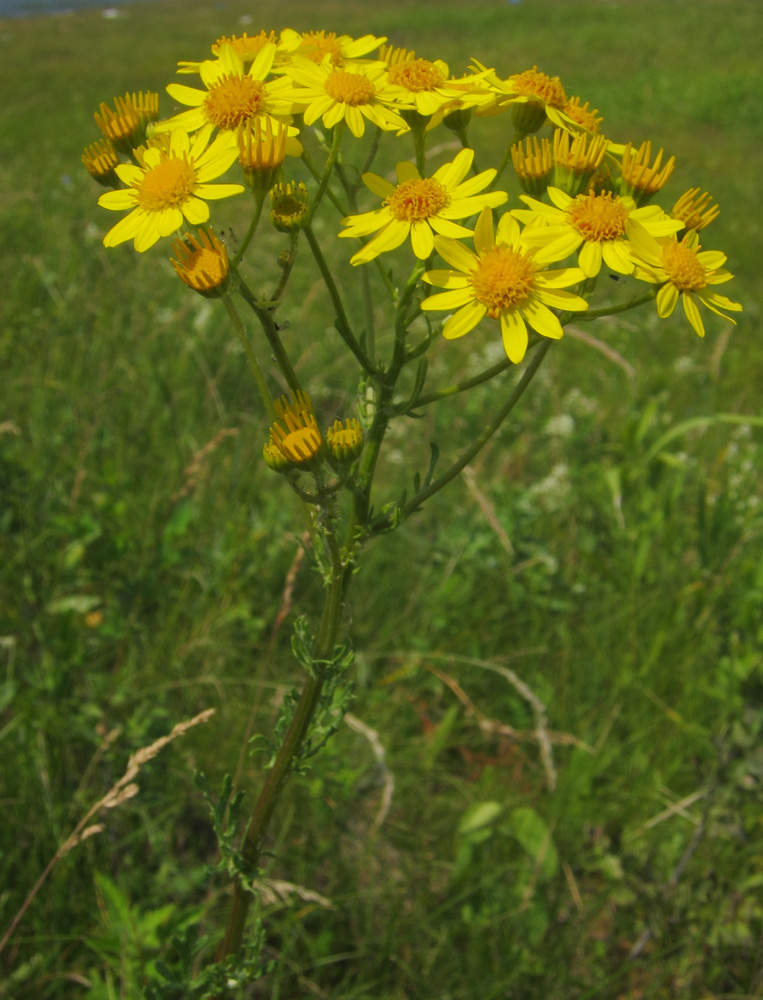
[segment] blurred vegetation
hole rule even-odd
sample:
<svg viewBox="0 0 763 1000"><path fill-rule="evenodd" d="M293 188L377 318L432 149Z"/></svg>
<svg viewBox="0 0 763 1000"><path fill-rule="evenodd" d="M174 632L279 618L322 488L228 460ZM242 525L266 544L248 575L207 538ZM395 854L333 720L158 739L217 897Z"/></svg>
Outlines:
<svg viewBox="0 0 763 1000"><path fill-rule="evenodd" d="M614 139L650 140L678 156L674 195L693 185L712 192L723 212L702 242L729 254L730 295L746 305L736 329L713 316L700 342L679 313L665 323L649 309L585 328L605 346L571 335L554 351L516 416L464 478L397 533L369 550L356 581L350 630L357 652L354 715L290 787L274 826L262 903L271 971L244 996L362 998L751 998L762 994L763 645L762 440L758 419L763 391L758 196L763 157L758 0L479 3L290 4L197 2L128 5L111 21L92 11L66 17L0 21L0 211L4 246L0 261L0 807L0 935L78 819L120 779L130 754L207 707L218 712L143 768L139 794L104 816L105 827L59 861L0 958L0 997L9 1000L151 996L162 962L182 966L195 938L216 932L227 906L227 883L209 877L217 842L193 770L203 770L213 790L230 771L251 797L259 776L258 740L241 756L243 734L267 734L294 675L286 622L279 625L286 575L295 570L294 606L313 611L320 589L299 554L299 521L282 485L259 460L267 423L223 313L179 284L163 252L104 251L100 239L111 224L79 160L98 104L128 90L164 89L179 59L202 58L220 34L284 26L379 34L461 71L472 55L508 74L536 64L600 110ZM303 292L281 316L302 376L329 412L343 386L329 308L308 268ZM411 431L425 468L430 437L454 450L480 427L492 387L439 404ZM477 330L462 342L437 344L432 369L448 382L497 358L488 336ZM394 448L380 478L392 496L403 481ZM253 256L267 266L276 250L265 243ZM235 204L212 217L232 226Z"/></svg>

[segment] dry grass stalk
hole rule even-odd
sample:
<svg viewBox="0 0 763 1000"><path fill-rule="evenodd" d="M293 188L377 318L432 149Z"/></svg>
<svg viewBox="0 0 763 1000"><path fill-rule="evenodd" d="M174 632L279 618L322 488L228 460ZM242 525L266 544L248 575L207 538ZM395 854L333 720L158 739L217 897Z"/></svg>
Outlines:
<svg viewBox="0 0 763 1000"><path fill-rule="evenodd" d="M0 943L1 953L30 905L57 862L79 844L89 837L101 832L105 828L104 824L98 823L88 826L90 820L101 810L115 808L136 795L140 788L134 781L143 766L170 743L193 727L209 720L215 713L215 709L207 709L188 721L178 723L168 735L157 740L149 746L138 750L130 756L125 773L107 793L83 816L67 839L58 849L30 891L8 928ZM110 740L111 734L105 738Z"/></svg>

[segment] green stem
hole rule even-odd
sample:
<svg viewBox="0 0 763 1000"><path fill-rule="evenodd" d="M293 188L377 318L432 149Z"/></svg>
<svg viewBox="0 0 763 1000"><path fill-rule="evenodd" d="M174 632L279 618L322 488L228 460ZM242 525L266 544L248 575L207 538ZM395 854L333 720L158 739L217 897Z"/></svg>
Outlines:
<svg viewBox="0 0 763 1000"><path fill-rule="evenodd" d="M303 149L302 157L301 158L316 182L320 185L322 178L321 174L312 162L307 151ZM350 214L346 207L342 205L334 192L330 187L325 191L326 195L338 211L343 218Z"/></svg>
<svg viewBox="0 0 763 1000"><path fill-rule="evenodd" d="M253 311L259 320L278 365L285 378L292 394L301 389L301 384L284 349L280 339L277 325L273 317L272 310L259 303L239 274L238 291Z"/></svg>
<svg viewBox="0 0 763 1000"><path fill-rule="evenodd" d="M378 374L376 367L364 351L357 340L350 326L335 282L311 226L307 225L304 232L334 306L338 330L343 339L367 374L374 376Z"/></svg>
<svg viewBox="0 0 763 1000"><path fill-rule="evenodd" d="M353 506L349 519L345 539L345 553L349 553L356 542L358 535L363 533L367 528L370 505L370 496L373 477L383 441L393 410L392 404L397 381L406 362L405 341L408 326L413 318L408 315L425 264L419 263L413 268L403 292L396 305L395 340L392 359L388 370L381 374L375 387L374 414L366 439L356 478L358 486L354 493Z"/></svg>
<svg viewBox="0 0 763 1000"><path fill-rule="evenodd" d="M281 277L269 301L271 307L276 305L279 302L292 271L297 256L298 236L298 231L289 233L289 249L283 262L279 258L279 264L282 269Z"/></svg>
<svg viewBox="0 0 763 1000"><path fill-rule="evenodd" d="M487 381L504 371L513 364L509 359L505 359L478 375L435 391L421 395L413 401L406 401L404 408L396 407L393 412L393 416L418 408L470 389Z"/></svg>
<svg viewBox="0 0 763 1000"><path fill-rule="evenodd" d="M232 271L236 268L242 259L255 233L259 223L265 198L264 193L259 193L255 195L255 210L248 229L240 246L233 258L230 265Z"/></svg>
<svg viewBox="0 0 763 1000"><path fill-rule="evenodd" d="M441 476L419 492L401 508L402 519L408 517L428 499L453 480L485 445L496 432L517 403L532 380L553 343L552 339L544 338L522 377L504 405L498 412L493 420L487 424L480 435L455 463ZM374 533L385 530L390 526L389 518L385 517L373 526Z"/></svg>
<svg viewBox="0 0 763 1000"><path fill-rule="evenodd" d="M222 297L227 311L247 358L250 369L253 375L262 400L271 422L276 420L276 415L271 394L261 368L234 304L227 292Z"/></svg>
<svg viewBox="0 0 763 1000"><path fill-rule="evenodd" d="M656 289L653 289L643 295L633 299L626 303L616 306L605 307L594 310L588 310L576 314L577 321L587 321L606 316L609 316L630 310L653 300L656 295Z"/></svg>
<svg viewBox="0 0 763 1000"><path fill-rule="evenodd" d="M315 669L306 677L295 712L274 762L255 805L241 849L245 869L253 875L257 865L266 833L282 790L291 771L294 759L301 749L318 706L325 678ZM324 596L324 604L320 625L313 644L312 657L314 664L330 659L336 645L341 625L342 611L348 577L343 573L336 541L330 530L327 535L332 564L332 575ZM217 951L217 960L222 961L240 950L252 894L238 878L234 886L234 894L225 935Z"/></svg>
<svg viewBox="0 0 763 1000"><path fill-rule="evenodd" d="M316 195L312 203L310 217L313 218L327 188L335 162L339 153L340 148L345 129L345 123L341 120L333 129L332 143L330 151L325 163L323 172Z"/></svg>

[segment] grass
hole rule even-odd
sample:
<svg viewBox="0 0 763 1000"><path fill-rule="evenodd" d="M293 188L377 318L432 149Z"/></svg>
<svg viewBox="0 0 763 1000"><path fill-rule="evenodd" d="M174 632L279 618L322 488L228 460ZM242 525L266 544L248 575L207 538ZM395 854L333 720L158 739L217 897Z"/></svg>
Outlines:
<svg viewBox="0 0 763 1000"><path fill-rule="evenodd" d="M511 422L463 480L367 553L357 580L350 631L357 651L354 716L378 734L383 761L361 728L341 727L307 773L292 781L272 831L267 875L321 895L264 901L270 974L243 995L364 999L753 997L761 994L761 783L763 563L759 427L718 421L663 439L692 418L728 414L759 418L763 384L756 204L762 141L756 0L610 3L538 0L518 4L390 3L367 9L325 2L289 6L288 25L380 34L460 68L471 54L510 72L536 63L600 109L618 137L650 138L680 158L672 194L694 185L713 192L723 210L706 243L725 250L745 312L732 332L719 318L700 342L680 318L662 323L648 310L589 329L618 354L614 361L581 339L566 337ZM156 960L182 961L172 936L186 925L213 933L227 907L226 880L208 877L217 846L193 770L202 769L213 789L238 766L241 733L270 733L283 691L296 677L286 629L272 633L301 529L282 488L258 459L266 424L241 357L215 304L183 294L162 252L104 251L100 241L107 224L78 156L93 137L92 110L126 90L164 88L178 59L197 57L252 8L236 0L218 9L201 2L135 5L111 22L95 12L0 23L0 207L4 244L0 264L0 753L3 763L0 836L0 933L76 822L123 774L128 755L209 706L218 712L143 768L140 794L105 816L106 828L61 859L4 951L0 997L17 1000L151 995ZM284 317L301 372L331 413L345 391L330 317L312 275ZM438 405L399 442L426 465L430 437L453 455L480 425L492 390ZM489 357L487 339L477 333L434 349L431 368L439 384ZM546 705L556 788L536 739L537 706L495 666L512 669ZM306 564L296 570L295 602L314 614L321 590ZM400 466L388 460L381 474L387 498L404 484ZM256 16L264 26L286 27L280 7L262 2ZM241 778L251 797L261 759L254 743ZM391 807L380 827L373 826L391 782Z"/></svg>

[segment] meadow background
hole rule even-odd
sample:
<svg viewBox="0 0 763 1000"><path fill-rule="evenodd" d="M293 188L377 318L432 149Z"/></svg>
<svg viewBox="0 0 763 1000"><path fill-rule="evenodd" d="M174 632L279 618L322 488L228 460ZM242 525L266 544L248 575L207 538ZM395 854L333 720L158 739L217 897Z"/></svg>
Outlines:
<svg viewBox="0 0 763 1000"><path fill-rule="evenodd" d="M100 245L114 219L95 204L99 190L80 165L81 149L96 138L93 110L128 90L164 90L179 59L203 58L218 35L285 27L379 34L460 71L473 55L505 75L537 65L600 111L612 139L651 140L679 158L668 191L709 190L723 209L703 243L726 252L736 281L723 290L746 306L736 328L713 315L701 342L680 314L660 322L651 308L586 327L608 350L572 335L553 350L527 398L472 471L394 535L369 549L356 580L350 631L357 650L353 718L290 786L272 828L266 874L302 890L262 896L271 971L246 996L469 1000L499 998L752 998L763 994L763 671L763 575L760 179L763 174L763 114L759 0L449 2L207 4L192 1L129 5L114 20L90 10L67 17L0 21L0 608L0 936L79 817L121 777L129 754L207 707L217 716L172 745L143 770L140 794L105 816L105 828L59 861L0 958L2 1000L143 997L157 980L156 961L178 958L173 936L192 926L212 935L227 909L227 883L207 874L217 849L194 769L215 789L228 771L252 794L258 775L257 743L241 757L243 733L269 733L285 688L296 679L287 623L277 624L291 567L294 607L314 612L321 590L307 564L296 566L299 528L283 485L260 461L267 423L221 308L190 293L173 275L163 245L144 255ZM311 268L282 315L300 373L322 405L345 391L326 299ZM399 446L427 454L430 435L456 454L490 408L490 388L438 406ZM491 330L434 349L435 370L450 382L495 360ZM534 737L541 701L553 740L550 762ZM394 448L381 473L392 491L402 476ZM524 693L499 670L509 668L530 688ZM233 223L233 199L212 220ZM273 249L264 244L254 255L267 266Z"/></svg>

